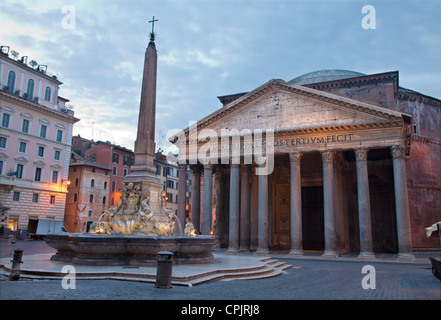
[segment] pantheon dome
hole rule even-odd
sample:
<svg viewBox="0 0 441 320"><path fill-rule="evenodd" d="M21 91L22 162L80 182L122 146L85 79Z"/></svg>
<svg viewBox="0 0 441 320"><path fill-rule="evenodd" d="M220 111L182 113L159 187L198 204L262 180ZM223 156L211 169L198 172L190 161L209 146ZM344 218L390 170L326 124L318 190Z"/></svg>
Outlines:
<svg viewBox="0 0 441 320"><path fill-rule="evenodd" d="M304 74L293 79L287 82L292 83L299 85L304 85L323 82L351 78L365 76L365 74L358 72L348 70L334 69L327 70L321 70L308 73Z"/></svg>

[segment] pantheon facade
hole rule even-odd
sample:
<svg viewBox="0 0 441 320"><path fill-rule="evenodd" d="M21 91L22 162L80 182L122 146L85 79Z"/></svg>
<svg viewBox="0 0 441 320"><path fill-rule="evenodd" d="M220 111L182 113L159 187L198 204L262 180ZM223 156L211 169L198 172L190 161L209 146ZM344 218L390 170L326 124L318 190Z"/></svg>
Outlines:
<svg viewBox="0 0 441 320"><path fill-rule="evenodd" d="M277 251L300 255L308 251L317 251L328 257L334 257L349 252L357 252L361 258L375 258L375 254L383 252L397 253L400 259L412 259L416 250L439 247L439 242L425 237L425 228L441 219L441 100L399 86L399 75L397 71L370 75L344 70L322 70L303 75L290 81L274 79L249 92L218 97L222 104L221 108L189 127L172 140L179 148L181 171L192 169L191 211L188 217L202 234L213 232L219 237L219 245L231 251L255 251L260 252ZM178 216L185 217L185 201L178 204ZM212 199L214 194L216 199L214 211ZM182 195L186 189L180 185Z"/></svg>

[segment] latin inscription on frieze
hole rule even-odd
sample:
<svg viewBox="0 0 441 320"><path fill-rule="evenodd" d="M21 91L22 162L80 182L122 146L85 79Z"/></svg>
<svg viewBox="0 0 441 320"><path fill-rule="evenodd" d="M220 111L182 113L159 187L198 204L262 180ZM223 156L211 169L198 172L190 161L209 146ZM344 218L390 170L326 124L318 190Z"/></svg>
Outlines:
<svg viewBox="0 0 441 320"><path fill-rule="evenodd" d="M285 139L274 139L274 147L293 146L306 145L310 144L325 143L331 143L351 141L354 134L336 134L338 135L333 135L314 137L291 138Z"/></svg>

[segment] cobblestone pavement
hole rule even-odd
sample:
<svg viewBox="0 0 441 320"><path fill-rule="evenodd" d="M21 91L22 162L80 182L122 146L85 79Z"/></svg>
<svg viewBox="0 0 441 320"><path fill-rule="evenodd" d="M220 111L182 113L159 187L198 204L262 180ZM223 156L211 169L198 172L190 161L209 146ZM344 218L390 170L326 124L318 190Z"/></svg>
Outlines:
<svg viewBox="0 0 441 320"><path fill-rule="evenodd" d="M110 280L79 280L75 282L75 289L63 289L61 280L21 280L14 282L5 281L6 277L0 278L0 300L38 300L42 299L83 300L220 300L336 300L441 300L441 281L432 275L430 261L424 264L353 261L319 260L300 260L280 257L276 259L292 264L293 268L287 270L280 276L268 279L252 280L218 281L192 287L174 286L170 289L156 289L152 283L145 283ZM30 244L25 241L20 246L27 247L28 254L44 252L44 244ZM362 274L362 270L365 265L372 265L375 270L375 280L371 270ZM371 285L375 289L363 289L362 281ZM0 248L3 254L8 247L3 240Z"/></svg>

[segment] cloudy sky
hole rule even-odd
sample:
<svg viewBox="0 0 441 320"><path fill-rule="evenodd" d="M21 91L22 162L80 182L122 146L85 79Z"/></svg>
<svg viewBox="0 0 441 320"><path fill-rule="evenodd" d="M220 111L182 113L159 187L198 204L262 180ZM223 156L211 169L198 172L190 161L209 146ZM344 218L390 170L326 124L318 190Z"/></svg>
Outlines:
<svg viewBox="0 0 441 320"><path fill-rule="evenodd" d="M133 149L138 115L144 57L151 25L147 22L154 16L160 20L155 23L156 43L159 58L158 66L156 135L157 145L168 151L170 144L165 140L169 130L186 128L191 120L196 122L222 106L216 96L249 91L272 79L290 80L305 73L322 69L347 69L369 74L391 71L400 71L400 85L437 98L441 98L441 0L406 1L390 0L374 1L342 0L338 1L304 0L128 0L87 0L83 1L69 0L2 0L0 4L0 43L48 67L48 73L57 75L63 83L59 95L68 99L80 121L74 126L74 133L90 139L109 141ZM362 13L362 7L369 4L375 8L375 29L362 28L362 19L369 13Z"/></svg>

